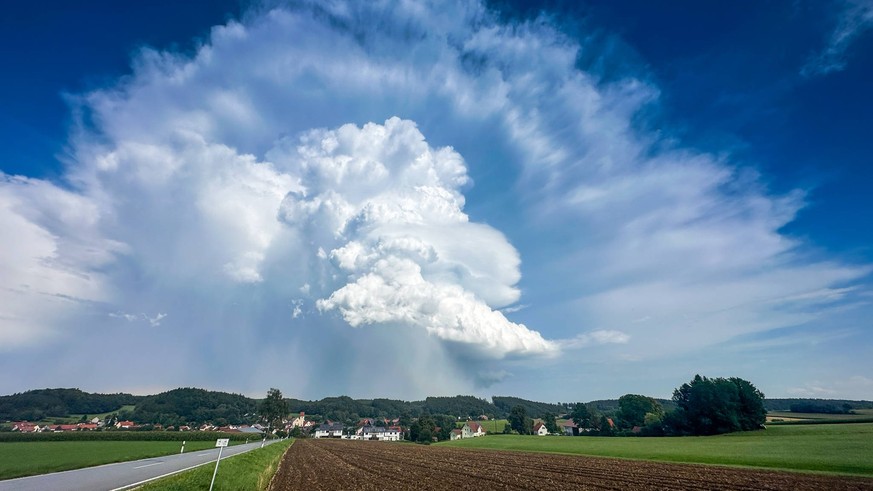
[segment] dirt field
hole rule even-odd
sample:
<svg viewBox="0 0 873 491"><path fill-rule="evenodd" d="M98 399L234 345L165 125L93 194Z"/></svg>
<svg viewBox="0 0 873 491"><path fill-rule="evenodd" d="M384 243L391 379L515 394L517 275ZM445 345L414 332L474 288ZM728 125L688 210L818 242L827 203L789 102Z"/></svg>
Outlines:
<svg viewBox="0 0 873 491"><path fill-rule="evenodd" d="M315 490L483 490L500 489L550 490L569 489L652 490L675 489L722 490L754 489L762 490L873 490L873 479L742 469L713 466L657 463L653 462L515 452L474 450L406 444L331 440L297 440L287 452L271 486L270 491Z"/></svg>

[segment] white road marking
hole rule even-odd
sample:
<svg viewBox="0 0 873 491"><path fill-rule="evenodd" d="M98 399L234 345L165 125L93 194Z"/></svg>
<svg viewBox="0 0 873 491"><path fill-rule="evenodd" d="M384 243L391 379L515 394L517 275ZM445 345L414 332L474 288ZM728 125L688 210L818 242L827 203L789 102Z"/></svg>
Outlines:
<svg viewBox="0 0 873 491"><path fill-rule="evenodd" d="M133 467L133 469L138 469L152 466L156 465L160 465L164 463L165 462L154 462L156 463L152 463L139 466Z"/></svg>
<svg viewBox="0 0 873 491"><path fill-rule="evenodd" d="M110 490L111 491L119 491L128 489L159 479L183 472L190 470L203 465L211 463L212 462L207 462L195 465L179 470L175 471L165 474L140 481L135 483L129 484Z"/></svg>

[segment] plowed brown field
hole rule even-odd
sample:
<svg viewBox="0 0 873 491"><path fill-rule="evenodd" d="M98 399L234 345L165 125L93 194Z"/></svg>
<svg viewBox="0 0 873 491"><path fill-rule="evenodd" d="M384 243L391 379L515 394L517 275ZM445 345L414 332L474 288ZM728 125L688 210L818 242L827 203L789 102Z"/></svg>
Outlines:
<svg viewBox="0 0 873 491"><path fill-rule="evenodd" d="M502 451L474 450L406 444L333 440L298 440L289 448L270 487L270 491L315 490L481 490L500 489L548 490L575 489L643 490L686 489L709 490L873 490L873 479L685 464L675 464L602 458Z"/></svg>

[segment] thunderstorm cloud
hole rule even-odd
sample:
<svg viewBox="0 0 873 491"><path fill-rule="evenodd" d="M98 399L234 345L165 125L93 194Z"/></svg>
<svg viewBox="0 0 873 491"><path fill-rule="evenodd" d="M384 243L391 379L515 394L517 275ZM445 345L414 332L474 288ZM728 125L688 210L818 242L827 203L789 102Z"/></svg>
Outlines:
<svg viewBox="0 0 873 491"><path fill-rule="evenodd" d="M701 350L735 338L828 319L864 302L866 291L858 282L870 270L823 254L782 231L806 204L803 191L773 194L758 175L723 156L696 151L638 124L647 106L658 104L658 87L633 75L605 77L590 60L611 56L596 39L570 37L548 16L509 21L477 1L433 2L307 2L254 9L241 19L217 27L191 55L145 48L134 57L130 74L108 87L71 97L73 120L63 176L55 181L0 174L0 223L7 238L0 261L0 343L7 371L38 354L55 356L57 369L43 367L27 379L31 385L72 385L94 371L116 374L109 388L197 385L260 392L277 372L294 381L284 392L297 396L352 395L412 397L456 393L513 382L521 393L540 387L536 370L551 375L579 370L582 362L602 365ZM139 347L123 353L99 349L95 337ZM555 391L540 397L562 400Z"/></svg>

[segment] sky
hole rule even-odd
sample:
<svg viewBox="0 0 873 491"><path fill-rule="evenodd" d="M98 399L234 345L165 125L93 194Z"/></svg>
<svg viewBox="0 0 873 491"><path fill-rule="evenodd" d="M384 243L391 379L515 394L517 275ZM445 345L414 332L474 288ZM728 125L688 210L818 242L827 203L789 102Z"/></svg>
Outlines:
<svg viewBox="0 0 873 491"><path fill-rule="evenodd" d="M191 386L261 396L273 386L289 397L311 399L339 395L417 400L430 395L509 395L550 402L587 401L633 393L664 397L695 375L745 377L770 397L873 398L873 195L867 190L873 179L873 1L822 2L571 2L253 1L161 2L15 2L0 16L0 136L0 395L49 386L144 394Z"/></svg>

